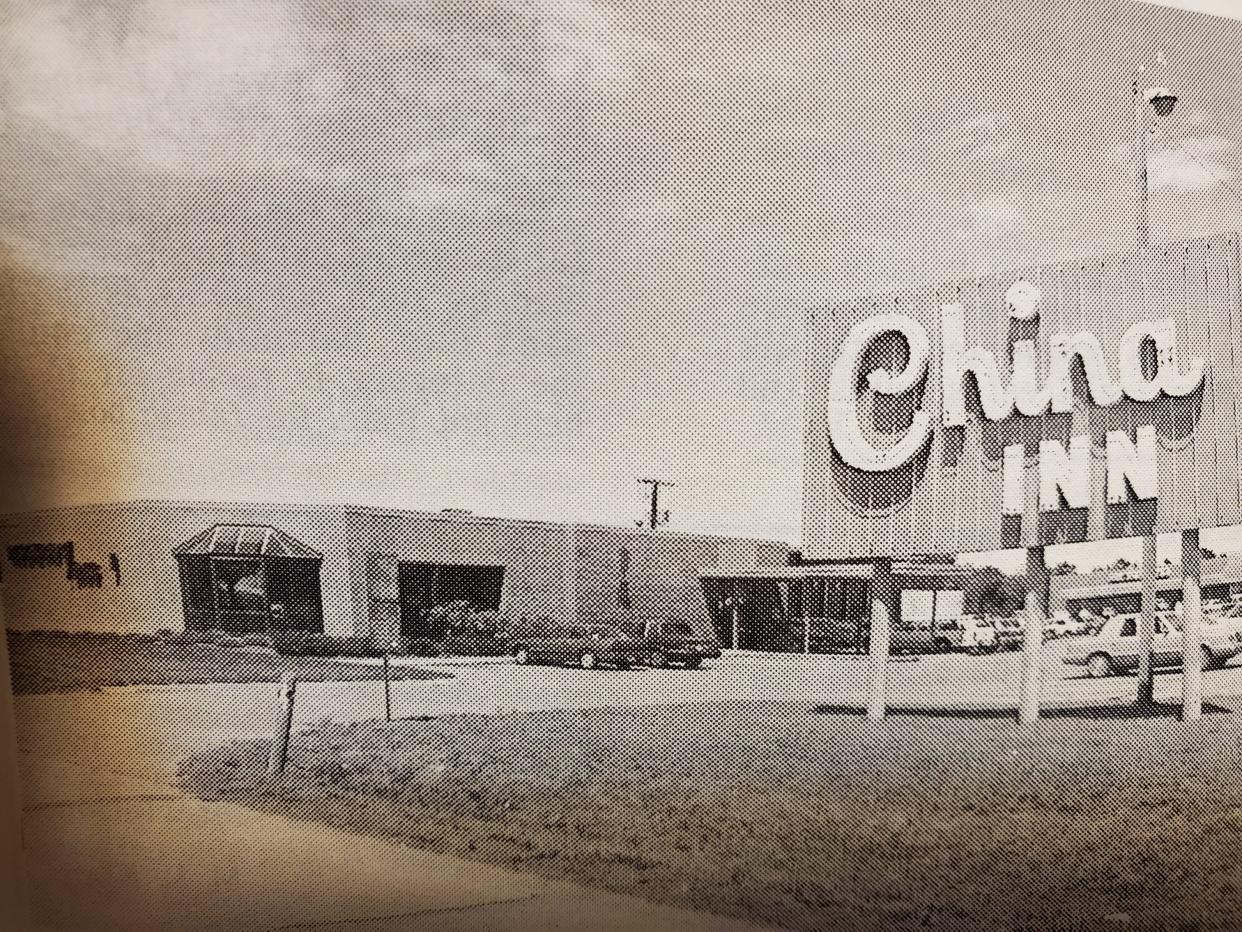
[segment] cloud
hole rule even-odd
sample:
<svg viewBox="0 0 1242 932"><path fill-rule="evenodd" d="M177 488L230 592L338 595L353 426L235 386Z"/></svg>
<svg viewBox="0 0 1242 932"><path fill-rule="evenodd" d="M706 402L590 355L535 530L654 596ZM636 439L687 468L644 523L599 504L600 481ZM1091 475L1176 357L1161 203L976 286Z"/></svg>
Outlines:
<svg viewBox="0 0 1242 932"><path fill-rule="evenodd" d="M1187 138L1176 147L1170 147L1151 152L1148 163L1149 185L1154 190L1199 191L1210 189L1234 177L1235 172L1223 165L1223 158L1236 150L1236 144L1229 140L1216 136Z"/></svg>
<svg viewBox="0 0 1242 932"><path fill-rule="evenodd" d="M282 16L267 17L259 7L238 3L218 4L188 0L153 0L144 4L115 0L92 7L54 2L9 7L0 53L5 62L7 110L93 148L121 150L166 170L239 159L251 154L238 133L263 126L273 130L285 125L286 89L272 84L300 73L308 48ZM311 88L329 87L331 80L320 76ZM323 100L323 95L311 93L305 101Z"/></svg>

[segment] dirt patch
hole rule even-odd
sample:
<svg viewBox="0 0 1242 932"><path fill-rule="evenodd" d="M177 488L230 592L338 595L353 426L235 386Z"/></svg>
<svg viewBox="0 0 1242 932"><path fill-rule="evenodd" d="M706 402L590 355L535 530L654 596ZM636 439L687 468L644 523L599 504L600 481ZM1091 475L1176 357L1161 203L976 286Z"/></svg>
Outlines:
<svg viewBox="0 0 1242 932"><path fill-rule="evenodd" d="M441 852L593 885L666 903L798 928L949 929L1233 929L1242 906L1237 852L1242 841L1242 724L1235 715L1216 714L1191 727L1172 719L1063 718L1022 729L1011 721L973 718L867 720L785 704L716 705L543 713L322 727L296 738L285 791L276 796L261 787L267 742L236 743L199 754L183 764L183 784L194 792Z"/></svg>
<svg viewBox="0 0 1242 932"><path fill-rule="evenodd" d="M269 650L223 647L206 644L173 644L118 635L31 633L9 632L8 637L13 693L24 694L91 690L109 686L278 682L285 671L294 671L303 681L344 681L377 680L383 677L379 666L319 657L282 657ZM391 667L392 680L417 680L443 678L447 673L404 665Z"/></svg>

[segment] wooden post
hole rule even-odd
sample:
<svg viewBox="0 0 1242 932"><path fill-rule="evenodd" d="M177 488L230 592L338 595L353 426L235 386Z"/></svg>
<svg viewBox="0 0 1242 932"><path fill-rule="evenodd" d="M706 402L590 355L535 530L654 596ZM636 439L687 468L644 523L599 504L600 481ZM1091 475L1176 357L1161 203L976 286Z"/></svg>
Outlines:
<svg viewBox="0 0 1242 932"><path fill-rule="evenodd" d="M389 651L386 647L383 656L384 692L385 710L385 718L386 722L391 722L392 718L391 713L390 679L390 670Z"/></svg>
<svg viewBox="0 0 1242 932"><path fill-rule="evenodd" d="M277 695L278 698L274 739L269 759L268 776L272 779L278 779L282 776L287 762L297 680L296 673L286 672L283 676Z"/></svg>
<svg viewBox="0 0 1242 932"><path fill-rule="evenodd" d="M1024 636L1019 711L1019 722L1026 724L1035 723L1039 717L1043 646L1043 629L1048 615L1049 595L1049 577L1043 546L1034 546L1026 548L1026 573L1028 590L1025 601Z"/></svg>
<svg viewBox="0 0 1242 932"><path fill-rule="evenodd" d="M891 559L877 559L874 564L872 578L870 644L870 678L867 715L871 721L883 720L886 712L886 677L889 654L890 611L893 584Z"/></svg>
<svg viewBox="0 0 1242 932"><path fill-rule="evenodd" d="M1203 619L1201 595L1201 555L1199 529L1183 530L1181 536L1183 587L1183 686L1182 719L1189 722L1198 721L1202 715L1202 673L1201 660Z"/></svg>
<svg viewBox="0 0 1242 932"><path fill-rule="evenodd" d="M1152 705L1154 692L1153 675L1153 659L1157 565L1156 535L1144 535L1142 547L1142 558L1141 607L1138 623L1138 668L1137 701L1139 705Z"/></svg>

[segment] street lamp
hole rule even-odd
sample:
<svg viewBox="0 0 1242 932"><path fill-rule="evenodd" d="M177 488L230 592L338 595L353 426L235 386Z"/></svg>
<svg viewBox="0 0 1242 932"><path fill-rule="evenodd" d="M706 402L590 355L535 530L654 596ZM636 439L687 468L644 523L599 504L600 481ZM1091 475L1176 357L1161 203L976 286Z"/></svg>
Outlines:
<svg viewBox="0 0 1242 932"><path fill-rule="evenodd" d="M1137 229L1139 248L1145 251L1150 245L1149 193L1148 176L1148 140L1155 128L1147 108L1157 117L1167 117L1173 110L1178 99L1168 88L1148 86L1139 93L1145 68L1140 65L1132 82L1135 116L1135 152L1139 187ZM1157 541L1154 533L1143 535L1141 599L1141 611L1138 628L1139 656L1137 699L1140 705L1150 706L1153 700L1153 668L1155 593L1157 573ZM1163 54L1156 58L1161 66L1166 64ZM1183 531L1183 545L1187 533ZM1195 658L1199 649L1195 647Z"/></svg>
<svg viewBox="0 0 1242 932"><path fill-rule="evenodd" d="M1173 111L1178 99L1167 87L1148 87L1140 93L1141 79L1145 70L1141 65L1132 82L1135 116L1135 156L1137 163L1139 198L1137 223L1138 245L1143 248L1150 246L1149 190L1148 181L1148 138L1154 128L1147 113L1148 105L1156 117L1166 117ZM1164 59L1162 54L1158 59L1163 65Z"/></svg>

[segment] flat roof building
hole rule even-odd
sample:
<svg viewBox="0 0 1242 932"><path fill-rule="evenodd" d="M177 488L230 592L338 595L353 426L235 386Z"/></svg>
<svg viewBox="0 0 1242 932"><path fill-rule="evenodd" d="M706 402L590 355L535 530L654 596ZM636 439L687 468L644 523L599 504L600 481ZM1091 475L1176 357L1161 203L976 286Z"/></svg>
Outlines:
<svg viewBox="0 0 1242 932"><path fill-rule="evenodd" d="M615 527L492 518L455 510L438 513L344 505L288 505L141 500L12 514L0 519L6 620L10 628L131 632L208 628L243 631L295 628L386 643L399 636L420 637L432 606L460 600L511 616L591 617L628 610L637 615L675 613L695 619L704 629L711 622L699 573L705 566L782 567L788 562L789 545L777 541Z"/></svg>
<svg viewBox="0 0 1242 932"><path fill-rule="evenodd" d="M1123 571L1103 570L1090 573L1076 573L1051 577L1050 606L1053 611L1063 611L1076 615L1084 609L1095 615L1136 613L1140 610L1142 581L1139 571L1137 567ZM1242 596L1242 558L1230 555L1202 560L1202 598L1205 603L1230 601L1234 596ZM1156 597L1170 609L1182 601L1181 567L1167 563L1162 566L1156 581Z"/></svg>

